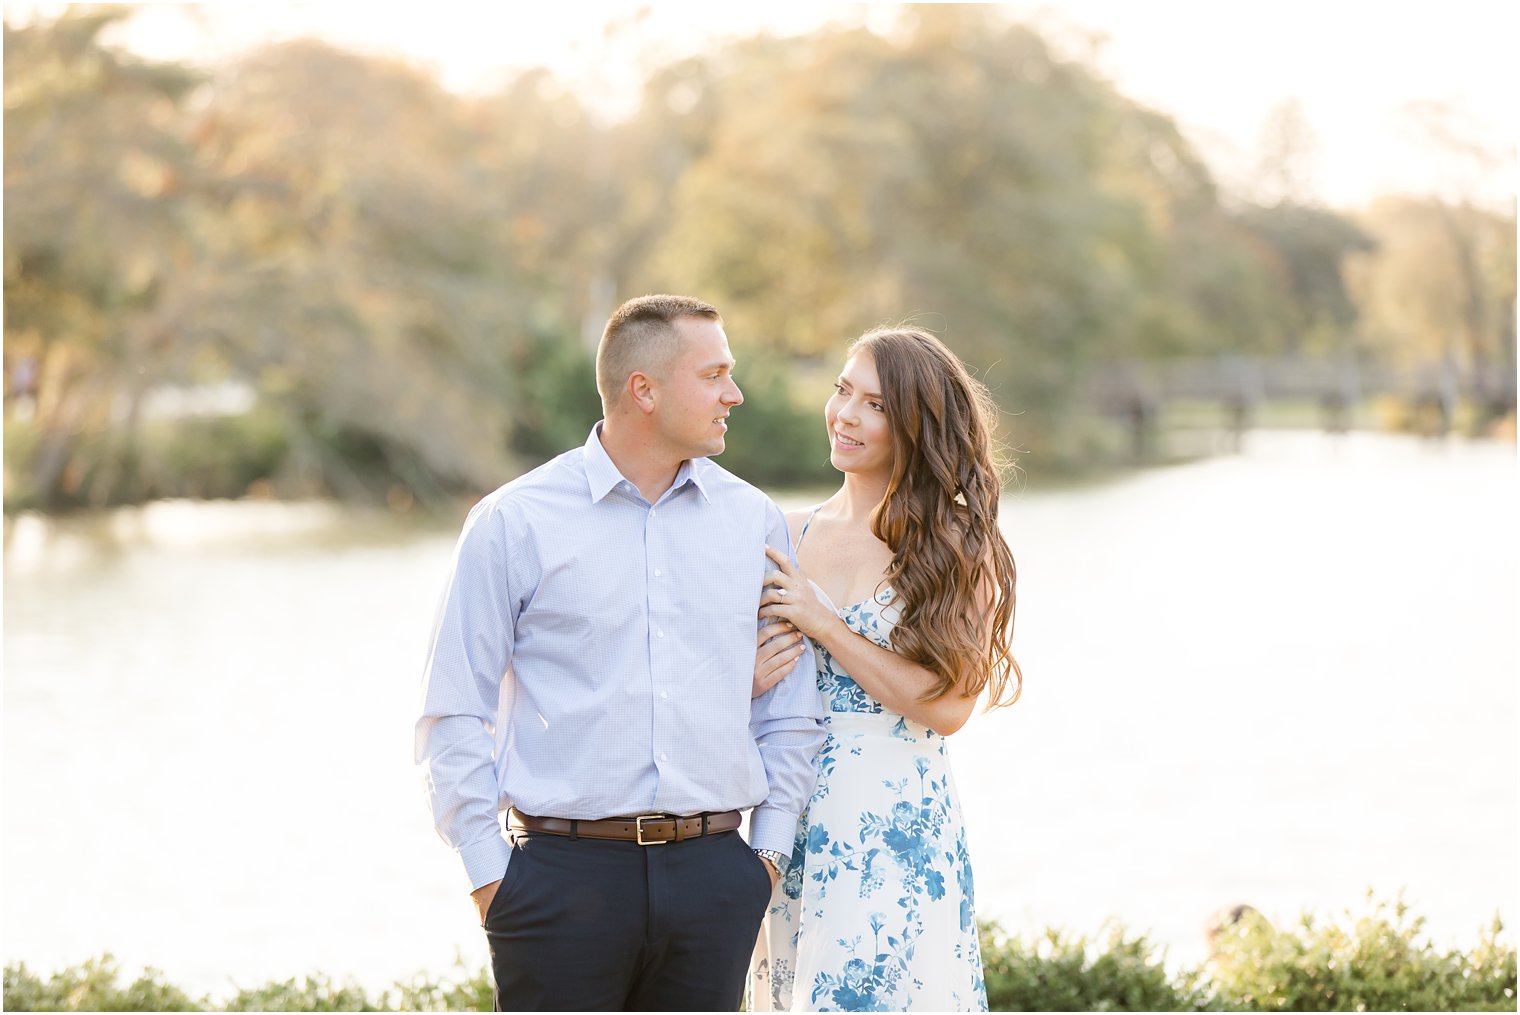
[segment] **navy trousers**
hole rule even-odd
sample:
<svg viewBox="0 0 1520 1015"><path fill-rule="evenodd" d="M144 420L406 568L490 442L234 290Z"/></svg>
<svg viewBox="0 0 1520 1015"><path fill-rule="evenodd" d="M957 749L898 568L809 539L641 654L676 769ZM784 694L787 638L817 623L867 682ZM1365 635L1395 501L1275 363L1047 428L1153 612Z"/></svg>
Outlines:
<svg viewBox="0 0 1520 1015"><path fill-rule="evenodd" d="M768 869L736 831L644 847L630 842L516 833L512 857L484 920L496 984L495 1006L498 1011L636 1010L737 1011L742 998L747 968L771 893Z"/></svg>

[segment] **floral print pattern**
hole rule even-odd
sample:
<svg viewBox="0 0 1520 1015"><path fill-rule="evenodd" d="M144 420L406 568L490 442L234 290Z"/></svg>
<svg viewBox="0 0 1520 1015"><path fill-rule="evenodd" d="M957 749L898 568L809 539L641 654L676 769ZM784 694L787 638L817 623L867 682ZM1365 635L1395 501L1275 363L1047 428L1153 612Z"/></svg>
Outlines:
<svg viewBox="0 0 1520 1015"><path fill-rule="evenodd" d="M820 686L829 705L828 736L818 756L819 777L810 803L800 822L788 870L774 894L751 969L749 1010L839 1011L986 1010L985 987L976 930L972 868L944 737L882 706L842 670L822 646L816 643ZM838 612L853 630L888 648L897 613L891 588Z"/></svg>

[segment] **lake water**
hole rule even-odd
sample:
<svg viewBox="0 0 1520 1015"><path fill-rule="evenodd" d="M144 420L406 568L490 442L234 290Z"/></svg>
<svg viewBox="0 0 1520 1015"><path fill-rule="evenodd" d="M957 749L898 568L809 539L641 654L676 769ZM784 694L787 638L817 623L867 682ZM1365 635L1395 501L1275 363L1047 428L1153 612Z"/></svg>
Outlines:
<svg viewBox="0 0 1520 1015"><path fill-rule="evenodd" d="M1278 922L1357 907L1369 886L1382 898L1401 891L1440 943L1470 944L1496 911L1517 917L1517 685L1520 681L1520 492L1513 445L1255 434L1242 454L1071 488L1010 494L1004 522L1021 571L1016 650L1027 678L1015 708L975 718L950 744L970 831L980 912L1019 932L1052 926L1093 934L1109 919L1152 934L1179 963L1201 959L1204 919L1223 905L1247 901ZM432 832L410 756L420 663L455 533L322 505L163 503L88 519L8 521L4 565L3 958L47 971L110 950L129 968L151 964L188 989L215 992L320 970L376 988L412 974L486 962L458 863Z"/></svg>

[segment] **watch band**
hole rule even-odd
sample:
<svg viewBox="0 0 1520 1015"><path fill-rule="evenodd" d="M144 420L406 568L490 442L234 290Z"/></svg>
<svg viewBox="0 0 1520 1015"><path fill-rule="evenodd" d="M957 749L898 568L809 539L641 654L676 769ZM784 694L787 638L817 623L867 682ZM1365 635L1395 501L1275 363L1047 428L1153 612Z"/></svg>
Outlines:
<svg viewBox="0 0 1520 1015"><path fill-rule="evenodd" d="M779 876L785 874L787 858L781 852L774 850L757 848L752 851L759 857L770 862Z"/></svg>

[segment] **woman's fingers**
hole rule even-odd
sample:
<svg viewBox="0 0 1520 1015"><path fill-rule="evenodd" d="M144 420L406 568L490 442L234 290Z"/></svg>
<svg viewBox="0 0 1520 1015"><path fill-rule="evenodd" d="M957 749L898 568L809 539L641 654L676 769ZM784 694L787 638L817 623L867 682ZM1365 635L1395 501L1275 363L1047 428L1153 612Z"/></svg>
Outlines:
<svg viewBox="0 0 1520 1015"><path fill-rule="evenodd" d="M757 628L757 648L772 638L796 631L795 627L785 620L775 620Z"/></svg>
<svg viewBox="0 0 1520 1015"><path fill-rule="evenodd" d="M786 658L793 657L800 652L800 634L795 634L780 637L761 647L757 658L766 662L770 662L780 658Z"/></svg>
<svg viewBox="0 0 1520 1015"><path fill-rule="evenodd" d="M775 636L761 645L757 654L752 697L757 697L766 692L788 674L802 650L800 633L794 631L790 634Z"/></svg>
<svg viewBox="0 0 1520 1015"><path fill-rule="evenodd" d="M751 696L757 698L769 690L789 673L802 649L801 634L788 624L772 623L757 629L757 652Z"/></svg>
<svg viewBox="0 0 1520 1015"><path fill-rule="evenodd" d="M797 565L793 564L789 555L786 551L777 549L768 545L765 548L766 554L776 565L780 571L791 577L797 577L798 573Z"/></svg>

